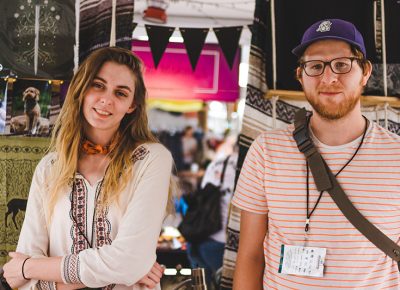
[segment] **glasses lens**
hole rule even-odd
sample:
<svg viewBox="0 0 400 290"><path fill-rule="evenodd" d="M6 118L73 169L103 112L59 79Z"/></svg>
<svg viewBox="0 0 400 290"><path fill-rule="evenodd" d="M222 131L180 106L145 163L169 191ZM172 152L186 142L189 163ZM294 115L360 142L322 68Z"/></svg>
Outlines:
<svg viewBox="0 0 400 290"><path fill-rule="evenodd" d="M305 62L303 66L305 71L308 76L316 76L321 75L324 69L324 61L314 60L312 61Z"/></svg>
<svg viewBox="0 0 400 290"><path fill-rule="evenodd" d="M348 73L351 69L352 65L352 59L348 58L339 58L331 61L331 67L333 71L334 72L340 74Z"/></svg>

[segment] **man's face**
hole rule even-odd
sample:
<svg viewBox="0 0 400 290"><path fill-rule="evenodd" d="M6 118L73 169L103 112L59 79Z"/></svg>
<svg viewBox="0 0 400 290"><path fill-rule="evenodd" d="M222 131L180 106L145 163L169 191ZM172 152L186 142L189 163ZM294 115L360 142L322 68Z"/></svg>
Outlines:
<svg viewBox="0 0 400 290"><path fill-rule="evenodd" d="M354 110L356 106L359 106L361 93L363 88L366 84L371 73L370 65L364 73L356 60L354 60L350 71L345 74L337 74L332 71L329 65L326 65L324 72L319 76L310 77L303 70L299 68L300 76L299 80L302 86L307 99L316 113L325 119L334 120L342 118ZM354 57L349 44L343 41L337 40L321 40L310 45L305 51L303 57L303 61L318 60L326 62L336 58L347 57Z"/></svg>

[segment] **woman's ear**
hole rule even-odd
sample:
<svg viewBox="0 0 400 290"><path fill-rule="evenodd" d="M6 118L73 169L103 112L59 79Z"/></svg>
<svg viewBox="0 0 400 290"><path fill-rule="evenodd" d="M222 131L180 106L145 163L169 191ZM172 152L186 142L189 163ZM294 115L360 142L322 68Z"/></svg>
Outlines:
<svg viewBox="0 0 400 290"><path fill-rule="evenodd" d="M128 109L127 113L129 114L133 112L136 108L136 105L132 104L134 105L131 105Z"/></svg>

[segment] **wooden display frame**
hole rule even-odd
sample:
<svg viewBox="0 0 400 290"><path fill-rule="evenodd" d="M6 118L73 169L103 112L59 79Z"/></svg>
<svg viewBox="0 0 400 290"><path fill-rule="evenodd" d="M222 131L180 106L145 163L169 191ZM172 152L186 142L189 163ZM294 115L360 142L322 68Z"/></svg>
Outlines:
<svg viewBox="0 0 400 290"><path fill-rule="evenodd" d="M386 96L362 96L361 101L362 106L374 106L381 105L387 103L391 107L396 108L400 108L400 98L396 97ZM305 96L303 91L278 90L271 89L265 94L265 98L272 98L273 96L277 96L283 100L287 100L306 101Z"/></svg>

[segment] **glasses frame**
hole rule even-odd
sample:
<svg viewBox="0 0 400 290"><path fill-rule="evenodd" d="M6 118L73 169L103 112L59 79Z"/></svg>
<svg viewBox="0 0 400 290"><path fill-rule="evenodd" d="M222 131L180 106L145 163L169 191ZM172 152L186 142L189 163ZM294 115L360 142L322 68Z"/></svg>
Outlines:
<svg viewBox="0 0 400 290"><path fill-rule="evenodd" d="M327 65L329 65L330 68L333 73L338 74L345 74L349 73L352 69L352 65L354 60L361 61L361 59L357 57L339 57L331 60L330 61L314 60L305 61L300 63L300 66L303 70L307 76L312 77L316 77L321 76L324 72ZM336 72L336 71L331 65L333 61L337 60L340 59L347 59L351 61L350 64L350 69L346 72ZM305 67L307 64L307 63L314 62L317 61L321 62L324 66L320 74L316 75L309 75L306 70Z"/></svg>

